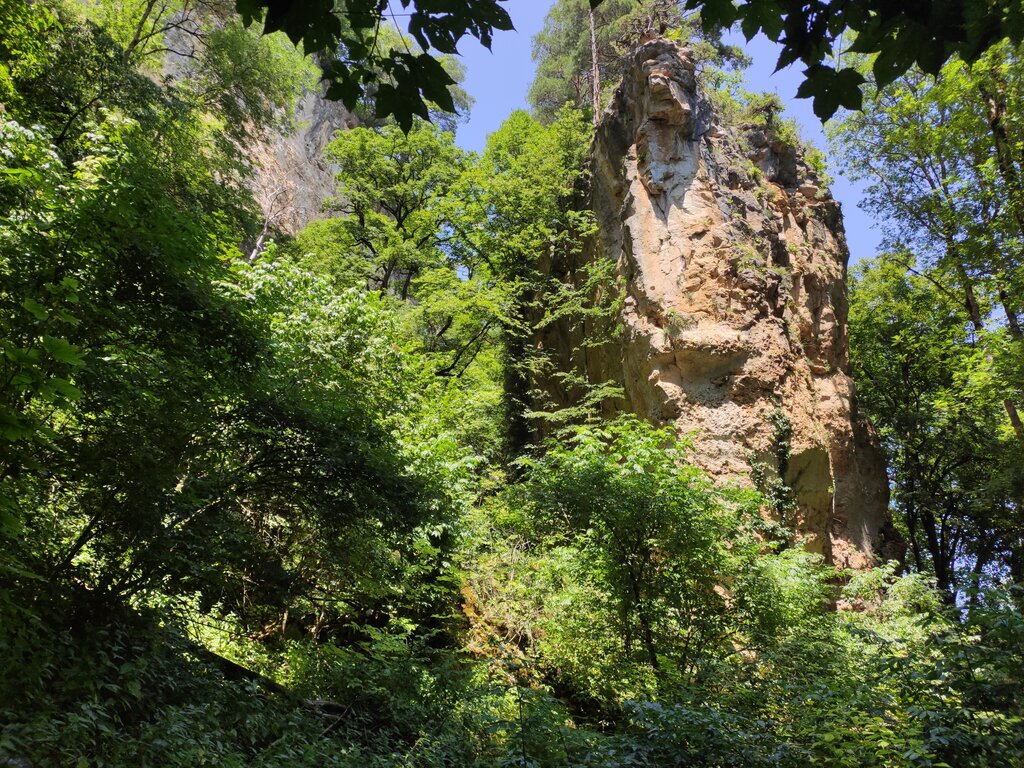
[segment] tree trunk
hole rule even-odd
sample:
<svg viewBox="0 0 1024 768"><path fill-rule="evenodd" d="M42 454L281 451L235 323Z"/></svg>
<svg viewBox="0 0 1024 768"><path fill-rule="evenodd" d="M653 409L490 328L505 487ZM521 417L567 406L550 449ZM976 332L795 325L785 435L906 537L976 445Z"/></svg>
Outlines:
<svg viewBox="0 0 1024 768"><path fill-rule="evenodd" d="M985 565L988 563L991 556L991 548L987 540L983 540L978 549L972 571L973 581L971 587L973 590L969 602L969 607L972 611L977 605L978 599L980 592L981 578L983 574Z"/></svg>
<svg viewBox="0 0 1024 768"><path fill-rule="evenodd" d="M593 124L596 126L599 120L600 106L600 73L594 14L593 8L590 8L588 14L591 44L592 71L591 75L592 85L592 96Z"/></svg>
<svg viewBox="0 0 1024 768"><path fill-rule="evenodd" d="M965 305L970 315L973 327L979 333L984 330L984 324L970 278L967 273L965 268L957 256L958 270L962 282L965 295ZM1016 406L1009 398L1003 398L1003 405L1015 434L1020 442L1024 445L1024 426Z"/></svg>
<svg viewBox="0 0 1024 768"><path fill-rule="evenodd" d="M1000 287L999 292L1000 302L1006 315L1008 327L1012 338L1018 341L1024 340L1024 334L1022 331L1019 318L1016 309L1013 307L1004 287Z"/></svg>
<svg viewBox="0 0 1024 768"><path fill-rule="evenodd" d="M922 511L921 518L926 538L927 547L931 556L938 587L948 598L951 594L951 583L946 554L940 545L937 525L934 514L930 510L926 509Z"/></svg>
<svg viewBox="0 0 1024 768"><path fill-rule="evenodd" d="M631 571L629 575L633 602L635 607L645 650L652 669L656 674L661 669L657 657L657 650L653 634L653 623L646 607L640 587L640 577Z"/></svg>
<svg viewBox="0 0 1024 768"><path fill-rule="evenodd" d="M413 266L408 269L404 280L401 292L401 299L405 302L408 298L408 294L412 279L418 270L417 268Z"/></svg>
<svg viewBox="0 0 1024 768"><path fill-rule="evenodd" d="M506 425L506 454L509 461L519 456L532 441L533 431L527 415L530 405L530 390L531 380L528 368L528 359L529 344L526 336L528 325L524 316L519 328L510 323L503 328L504 356L503 391ZM521 309L520 314L525 315L525 309Z"/></svg>
<svg viewBox="0 0 1024 768"><path fill-rule="evenodd" d="M916 494L916 478L913 471L910 471L908 482L908 489L905 514L912 553L916 570L920 573L924 571L918 538L918 516Z"/></svg>
<svg viewBox="0 0 1024 768"><path fill-rule="evenodd" d="M996 165L1007 189L1007 202L1020 231L1024 235L1024 210L1020 207L1024 200L1024 191L1013 154L1013 142L1009 134L1006 121L1008 109L1000 65L996 64L993 70L991 84L980 83L978 87L986 106L986 116L994 143Z"/></svg>
<svg viewBox="0 0 1024 768"><path fill-rule="evenodd" d="M1007 127L1008 106L1006 98L1001 62L997 59L992 72L991 84L980 83L978 87L986 106L988 122L994 145L996 165L1006 187L1006 201L1021 236L1024 236L1024 191L1014 156L1013 143ZM1003 403L1018 440L1024 443L1024 425L1014 403L1008 399L1004 399ZM1000 290L1000 299L1006 313L1011 334L1020 339L1020 328L1015 311L1009 307L1005 291Z"/></svg>

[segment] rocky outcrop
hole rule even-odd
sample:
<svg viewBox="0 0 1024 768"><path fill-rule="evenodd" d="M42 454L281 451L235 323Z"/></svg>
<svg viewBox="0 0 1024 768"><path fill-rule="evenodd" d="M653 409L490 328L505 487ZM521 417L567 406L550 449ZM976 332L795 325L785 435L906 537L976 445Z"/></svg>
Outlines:
<svg viewBox="0 0 1024 768"><path fill-rule="evenodd" d="M613 101L600 122L594 146L592 203L600 229L587 257L613 260L624 284L619 339L573 360L592 382L618 381L626 396L610 408L629 410L693 437L695 461L719 479L751 483L757 477L791 508L808 547L840 566L860 568L892 554L884 462L869 426L857 419L854 386L848 374L846 272L847 251L840 208L797 147L778 138L771 119L728 126L698 85L689 51L662 39L640 45ZM564 338L545 342L573 346Z"/></svg>
<svg viewBox="0 0 1024 768"><path fill-rule="evenodd" d="M251 185L255 196L263 211L268 228L292 235L311 221L326 216L323 203L336 191L335 170L323 159L323 151L337 131L349 129L358 125L358 119L339 102L325 99L320 88L305 94L297 107L294 129L286 133L272 133L249 149L255 170Z"/></svg>
<svg viewBox="0 0 1024 768"><path fill-rule="evenodd" d="M327 217L323 204L336 191L335 170L324 160L323 151L338 131L350 129L359 125L359 119L340 102L325 99L325 86L319 84L304 92L296 107L291 125L285 129L272 128L265 130L262 136L241 149L252 164L252 173L246 181L263 214L263 232L255 245L258 252L265 237L274 232L293 235L314 219ZM187 30L201 28L200 20L211 20L209 14L216 14L216 5L206 8L200 5L195 16L175 16L176 27L168 32L162 75L169 79L184 79L194 76L196 44ZM221 15L218 23L226 21Z"/></svg>

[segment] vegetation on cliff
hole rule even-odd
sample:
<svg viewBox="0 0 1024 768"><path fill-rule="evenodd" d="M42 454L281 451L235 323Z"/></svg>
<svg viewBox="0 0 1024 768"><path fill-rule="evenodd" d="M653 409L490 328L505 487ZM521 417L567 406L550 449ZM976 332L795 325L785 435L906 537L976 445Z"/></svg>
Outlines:
<svg viewBox="0 0 1024 768"><path fill-rule="evenodd" d="M854 284L851 336L864 402L890 452L895 516L912 549L907 564L843 573L804 551L747 485L719 486L695 466L688 441L634 417L601 418L599 404L616 393L604 383L565 379L573 402L533 389L539 374L561 370L554 350L535 342L557 327L579 330L578 356L599 340L621 299L612 271L576 258L600 222L584 207L591 119L577 107L512 115L477 157L425 120L343 132L327 150L340 175L329 217L258 247L263 219L252 197L247 143L285 124L311 73L306 59L281 36L261 36L216 5L186 24L173 14L147 34L155 3L0 2L0 764L16 766L500 766L1020 766L1024 751L1019 438L1011 416L1021 399L1018 125L1019 51L1003 46L972 71L957 63L942 80L868 93L869 109L838 130L849 161L900 194L874 198L894 227L892 252L865 267ZM939 172L938 192L911 186L921 166L898 166L908 156ZM733 105L764 119L764 99ZM876 170L863 163L887 147L893 155Z"/></svg>

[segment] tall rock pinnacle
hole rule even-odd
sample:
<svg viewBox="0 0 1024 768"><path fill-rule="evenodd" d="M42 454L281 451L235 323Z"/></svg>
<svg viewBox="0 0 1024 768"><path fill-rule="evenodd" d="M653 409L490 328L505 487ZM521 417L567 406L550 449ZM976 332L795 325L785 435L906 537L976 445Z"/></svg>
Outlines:
<svg viewBox="0 0 1024 768"><path fill-rule="evenodd" d="M899 550L887 512L888 489L882 456L868 425L858 420L853 382L848 374L846 264L848 257L840 209L798 147L779 139L769 122L728 124L697 84L690 52L662 38L641 44L597 130L593 153L592 205L601 228L585 257L613 260L625 287L618 339L572 361L592 381L617 381L626 394L615 406L694 436L694 460L719 479L758 482L775 493L781 515L790 515L810 548L838 566L862 568Z"/></svg>

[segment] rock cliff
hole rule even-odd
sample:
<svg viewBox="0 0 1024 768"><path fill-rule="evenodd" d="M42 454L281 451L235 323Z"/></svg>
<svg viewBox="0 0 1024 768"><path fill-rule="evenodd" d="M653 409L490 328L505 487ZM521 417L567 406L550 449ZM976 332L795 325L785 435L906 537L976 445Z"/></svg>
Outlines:
<svg viewBox="0 0 1024 768"><path fill-rule="evenodd" d="M323 209L324 201L336 192L335 170L324 159L322 153L337 131L350 129L358 125L358 119L339 102L324 99L322 86L305 93L296 109L296 125L286 134L271 133L248 149L254 163L255 173L251 183L254 194L263 211L266 223L270 228L293 235L311 221L329 215Z"/></svg>
<svg viewBox="0 0 1024 768"><path fill-rule="evenodd" d="M264 231L260 239L273 232L295 234L311 221L325 217L324 202L336 192L335 170L323 159L323 151L338 131L350 129L359 124L359 119L340 102L325 99L325 86L318 84L303 93L296 107L293 124L287 130L269 129L250 144L242 148L253 166L248 185L263 214ZM184 79L194 76L195 44L186 30L209 21L212 13L216 25L216 6L200 7L196 17L175 17L182 26L169 31L162 72L163 78Z"/></svg>
<svg viewBox="0 0 1024 768"><path fill-rule="evenodd" d="M573 357L590 381L618 381L626 396L611 408L628 410L693 436L695 460L717 478L759 483L774 495L780 515L790 515L811 548L839 566L860 568L893 554L897 547L887 515L888 492L883 460L869 426L857 419L854 386L848 374L846 268L847 254L840 208L797 146L779 139L770 115L765 120L727 125L697 82L689 51L663 39L641 44L597 130L593 151L592 205L601 229L585 258L613 260L625 286L618 341ZM570 345L564 336L546 343Z"/></svg>

